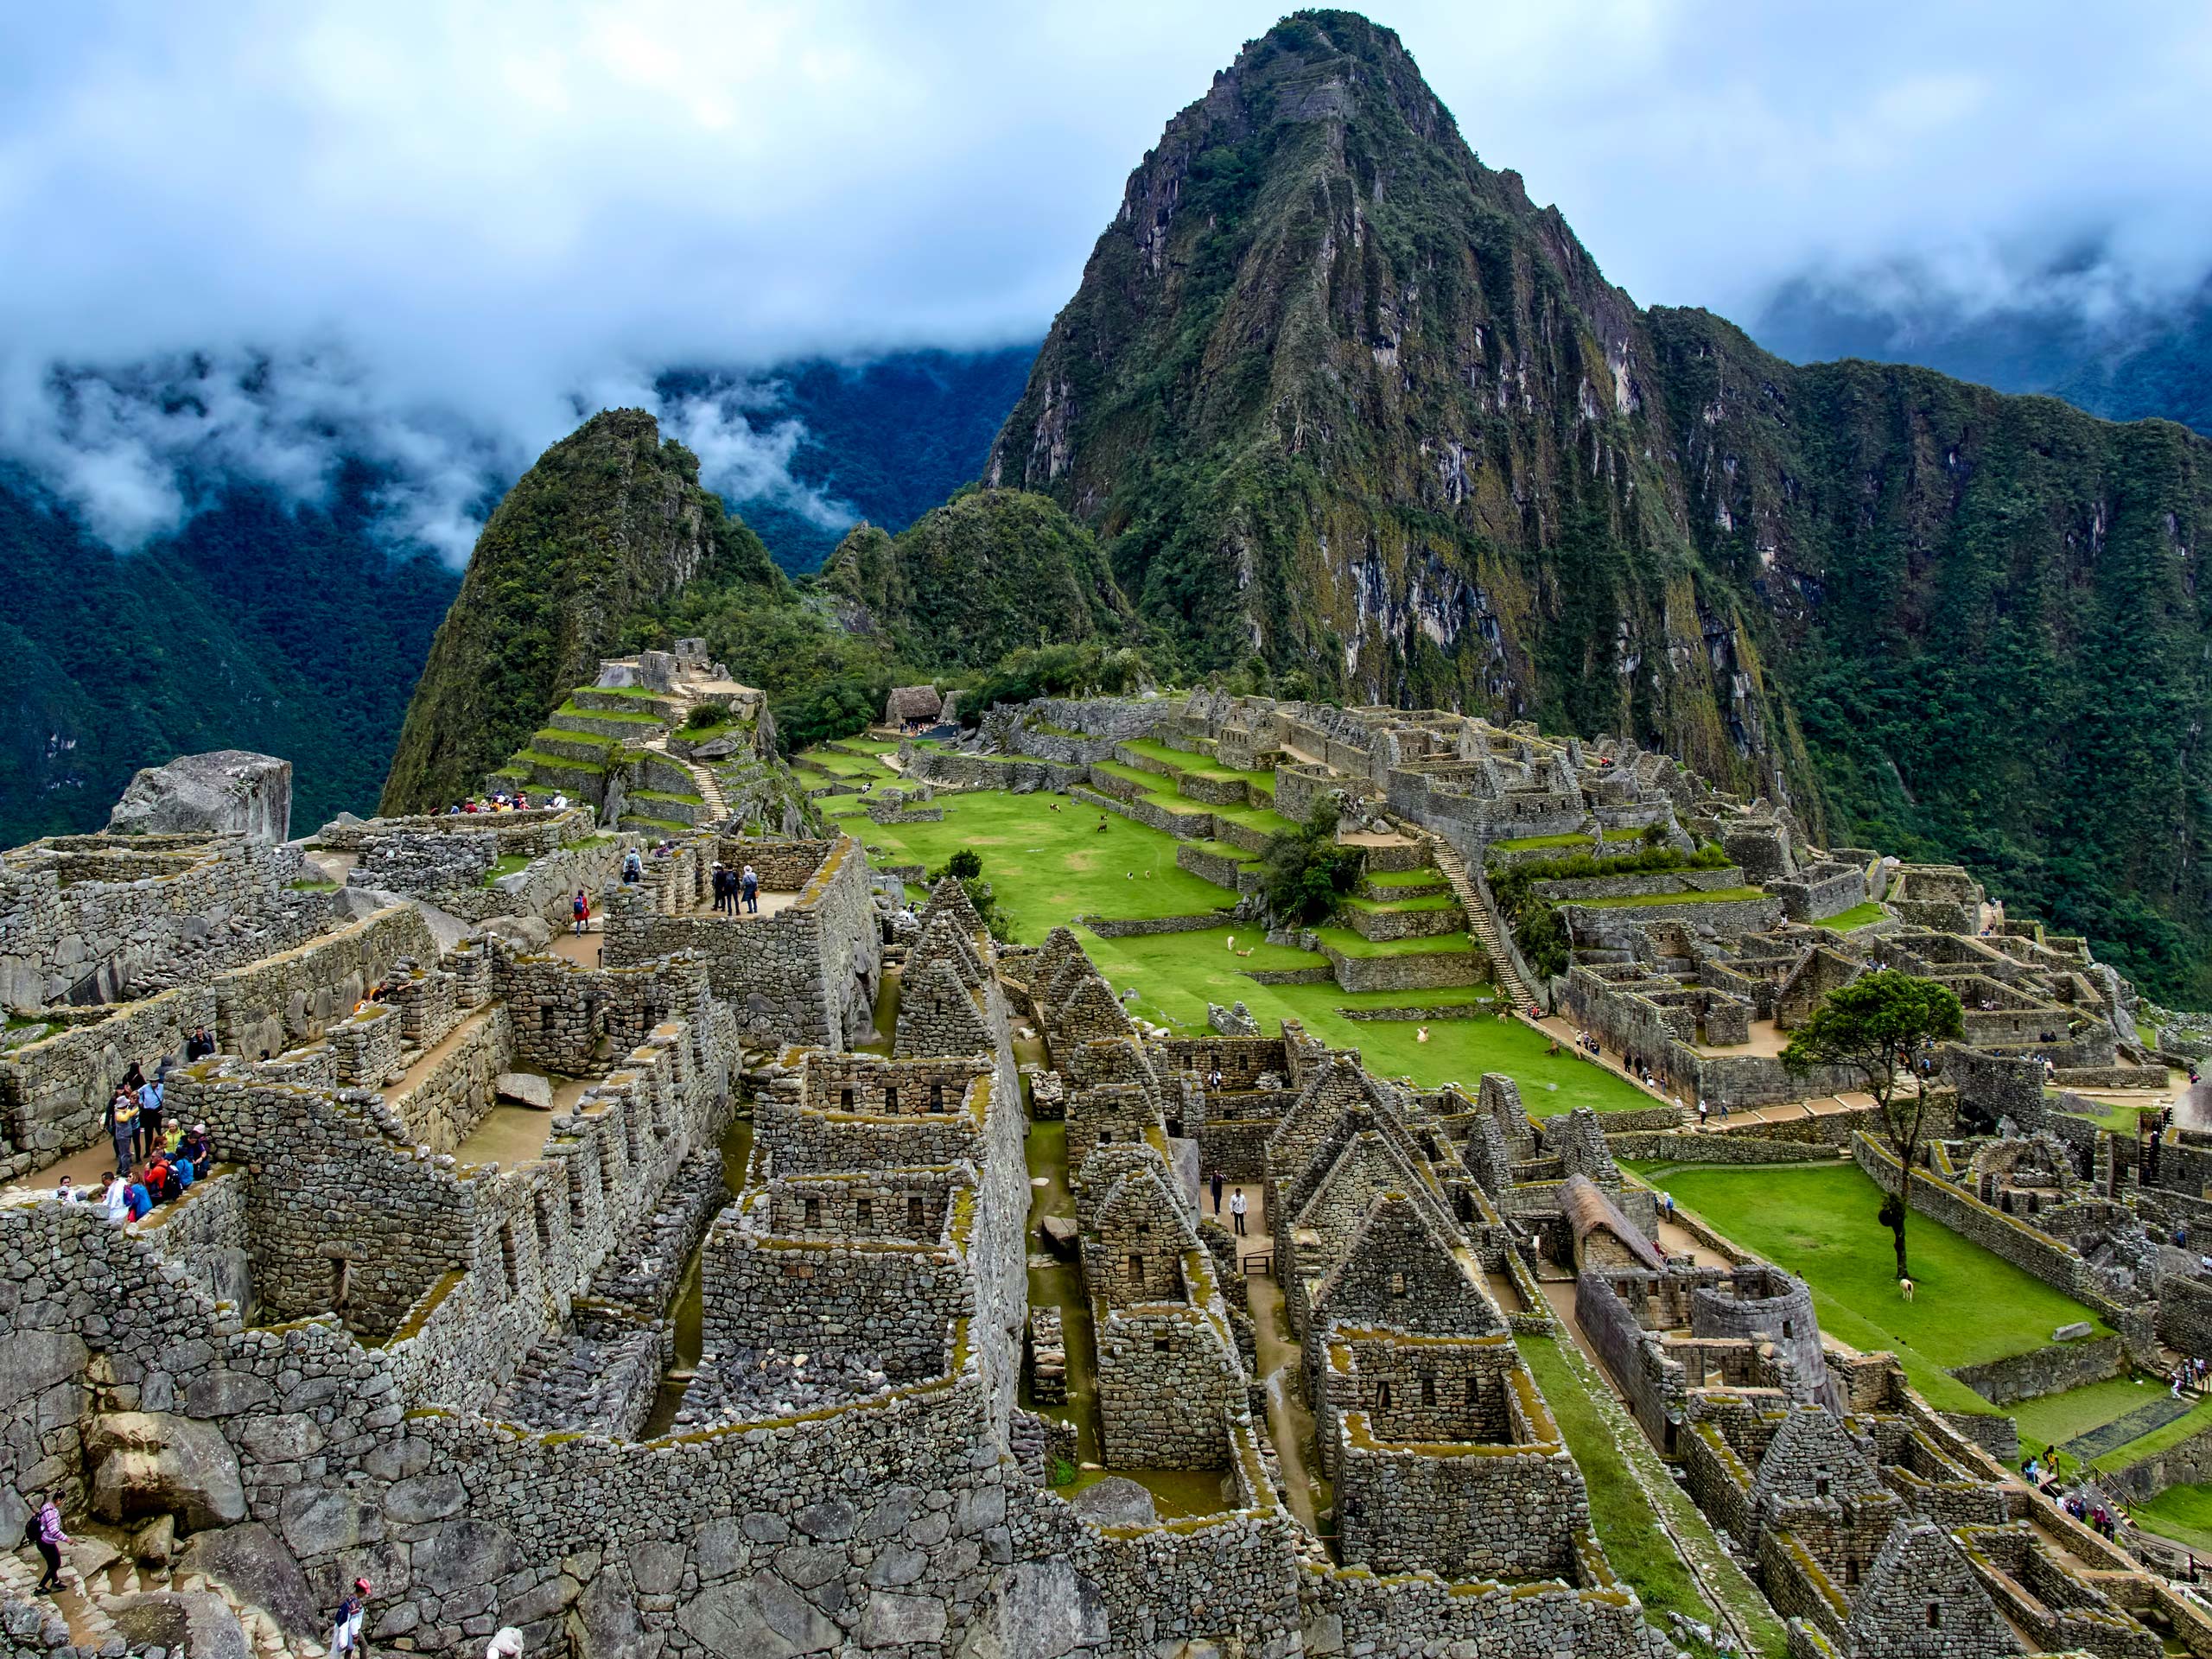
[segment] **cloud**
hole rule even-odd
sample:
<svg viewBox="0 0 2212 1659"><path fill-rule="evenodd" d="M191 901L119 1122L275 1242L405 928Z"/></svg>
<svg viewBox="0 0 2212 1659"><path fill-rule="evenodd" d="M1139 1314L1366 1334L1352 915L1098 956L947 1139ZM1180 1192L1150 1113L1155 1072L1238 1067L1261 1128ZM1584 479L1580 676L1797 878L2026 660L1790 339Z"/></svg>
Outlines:
<svg viewBox="0 0 2212 1659"><path fill-rule="evenodd" d="M658 0L578 4L139 7L91 3L10 10L0 32L0 450L33 465L117 538L143 537L196 505L191 459L221 460L306 499L329 484L330 425L358 422L393 471L392 524L450 552L474 523L468 484L505 476L570 426L594 386L645 386L669 363L726 365L733 387L790 355L1034 339L1071 291L1128 173L1171 116L1281 12L1281 0L1127 0L1112 13L994 0ZM1538 200L1556 201L1609 274L1640 299L1749 312L1778 283L1807 273L1918 272L1973 303L2003 304L2082 245L2099 249L2097 292L2137 300L2195 283L2212 259L2212 11L2179 1L2099 7L2089 51L2078 5L2027 0L2004 9L1883 0L1841 10L1673 0L1411 0L1383 9L1485 162L1521 169ZM740 420L675 410L721 450L715 475L782 488L798 439ZM164 388L181 377L202 407L171 409Z"/></svg>

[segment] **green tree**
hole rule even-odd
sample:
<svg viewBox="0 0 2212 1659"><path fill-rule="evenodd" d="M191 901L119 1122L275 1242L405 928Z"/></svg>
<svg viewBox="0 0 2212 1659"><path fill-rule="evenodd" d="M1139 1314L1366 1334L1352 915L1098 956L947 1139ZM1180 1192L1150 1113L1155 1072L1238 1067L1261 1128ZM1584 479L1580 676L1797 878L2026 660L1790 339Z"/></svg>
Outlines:
<svg viewBox="0 0 2212 1659"><path fill-rule="evenodd" d="M1924 1126L1928 1087L1925 1077L1913 1064L1915 1053L1926 1042L1958 1039L1963 1033L1961 1006L1956 995L1941 982L1890 969L1871 972L1828 994L1793 1037L1779 1058L1795 1073L1819 1065L1840 1066L1858 1072L1876 1103L1878 1122L1903 1172L1898 1192L1886 1197L1878 1217L1892 1233L1897 1277L1909 1278L1906 1238L1909 1184ZM1912 1083L1910 1095L1903 1091L1899 1071Z"/></svg>
<svg viewBox="0 0 2212 1659"><path fill-rule="evenodd" d="M1336 840L1338 810L1332 800L1318 801L1304 824L1271 837L1262 855L1262 892L1271 913L1282 921L1301 923L1317 921L1332 912L1357 880L1362 855L1354 849L1341 846Z"/></svg>

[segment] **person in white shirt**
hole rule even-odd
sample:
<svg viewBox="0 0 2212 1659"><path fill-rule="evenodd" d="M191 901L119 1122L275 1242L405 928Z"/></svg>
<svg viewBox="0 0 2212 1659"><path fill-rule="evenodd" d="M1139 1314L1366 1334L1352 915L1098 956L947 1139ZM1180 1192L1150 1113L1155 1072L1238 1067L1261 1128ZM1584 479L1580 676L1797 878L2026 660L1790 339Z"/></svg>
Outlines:
<svg viewBox="0 0 2212 1659"><path fill-rule="evenodd" d="M1243 1236L1246 1232L1245 1219L1248 1209L1248 1202L1240 1185L1233 1191L1230 1199L1230 1207L1234 1231L1236 1236Z"/></svg>

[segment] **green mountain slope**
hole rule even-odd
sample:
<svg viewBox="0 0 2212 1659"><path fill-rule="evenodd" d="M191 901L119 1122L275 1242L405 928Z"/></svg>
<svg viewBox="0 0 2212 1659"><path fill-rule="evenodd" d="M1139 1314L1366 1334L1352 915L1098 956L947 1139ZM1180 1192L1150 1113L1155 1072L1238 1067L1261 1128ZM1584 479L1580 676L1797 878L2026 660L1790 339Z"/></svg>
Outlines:
<svg viewBox="0 0 2212 1659"><path fill-rule="evenodd" d="M459 577L428 557L394 559L375 536L375 477L346 468L327 508L291 510L261 491L233 486L177 535L124 556L99 543L25 479L0 473L0 568L7 571L7 605L0 613L0 844L98 828L134 771L185 753L232 747L270 752L295 761L295 823L312 827L342 810L371 810L419 663Z"/></svg>
<svg viewBox="0 0 2212 1659"><path fill-rule="evenodd" d="M459 594L437 632L403 726L381 801L385 813L435 810L469 791L519 747L571 686L591 680L600 659L621 650L625 623L702 577L771 595L785 591L785 580L756 537L697 483L697 459L677 442L662 441L651 415L626 409L600 413L548 450L499 503L480 537Z"/></svg>
<svg viewBox="0 0 2212 1659"><path fill-rule="evenodd" d="M2206 639L2192 553L2212 519L2211 448L2175 426L2112 427L2051 400L2008 398L1918 370L1861 364L1796 368L1702 313L1643 312L1604 279L1556 210L1530 204L1516 175L1480 164L1392 34L1346 12L1286 18L1176 118L1134 174L992 451L985 481L1046 493L1096 533L1156 648L1192 671L1235 664L1253 651L1357 701L1468 707L1567 730L1624 732L1746 789L1786 797L1822 835L1964 857L2167 995L2212 996L2204 883Z"/></svg>
<svg viewBox="0 0 2212 1659"><path fill-rule="evenodd" d="M1116 636L1127 626L1127 605L1090 531L1071 520L1052 499L1014 490L971 491L925 514L895 537L870 524L850 531L823 571L821 585L838 606L845 625L856 634L882 640L895 655L948 668L986 668L1017 647Z"/></svg>

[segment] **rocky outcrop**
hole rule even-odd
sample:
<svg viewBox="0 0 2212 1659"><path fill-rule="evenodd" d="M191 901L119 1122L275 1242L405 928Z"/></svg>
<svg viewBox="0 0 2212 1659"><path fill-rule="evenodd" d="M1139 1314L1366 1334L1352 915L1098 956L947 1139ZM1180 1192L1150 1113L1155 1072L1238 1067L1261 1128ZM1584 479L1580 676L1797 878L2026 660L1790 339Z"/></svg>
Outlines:
<svg viewBox="0 0 2212 1659"><path fill-rule="evenodd" d="M176 757L164 765L139 770L110 812L109 830L115 832L163 834L239 834L263 844L279 844L289 836L293 769L290 761L240 750L224 750Z"/></svg>
<svg viewBox="0 0 2212 1659"><path fill-rule="evenodd" d="M124 1522L163 1514L177 1514L190 1529L226 1527L245 1520L246 1507L236 1454L214 1424L163 1413L129 1411L107 1413L93 1419L84 1434L86 1458L92 1471L89 1497L93 1512L105 1521Z"/></svg>

